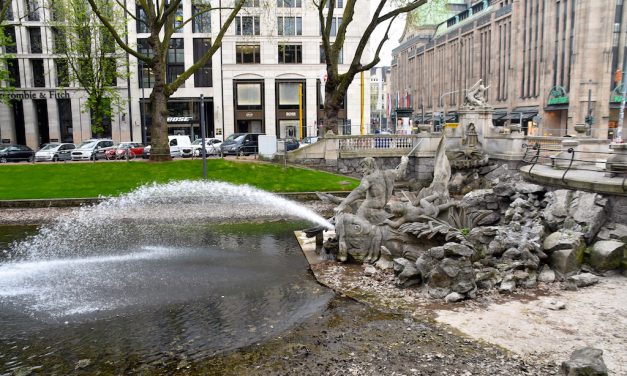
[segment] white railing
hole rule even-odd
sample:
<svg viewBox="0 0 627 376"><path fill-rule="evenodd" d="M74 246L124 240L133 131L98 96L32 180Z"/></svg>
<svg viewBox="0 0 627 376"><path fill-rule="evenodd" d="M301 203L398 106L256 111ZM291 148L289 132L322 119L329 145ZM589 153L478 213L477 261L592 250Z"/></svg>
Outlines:
<svg viewBox="0 0 627 376"><path fill-rule="evenodd" d="M352 152L369 151L386 150L405 151L408 153L417 146L424 137L420 135L367 135L363 136L346 136L339 138L339 152Z"/></svg>

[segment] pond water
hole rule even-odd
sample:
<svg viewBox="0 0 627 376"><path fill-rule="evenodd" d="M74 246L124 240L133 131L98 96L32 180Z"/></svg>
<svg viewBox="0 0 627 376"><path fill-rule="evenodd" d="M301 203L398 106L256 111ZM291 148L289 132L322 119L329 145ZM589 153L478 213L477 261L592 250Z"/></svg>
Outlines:
<svg viewBox="0 0 627 376"><path fill-rule="evenodd" d="M132 373L152 368L175 370L221 352L259 342L277 335L325 307L333 294L316 283L292 231L308 227L306 222L281 222L223 225L194 223L141 225L136 227L130 222L124 224L126 241L108 242L102 233L90 242L90 252L34 258L18 256L37 229L32 227L0 227L0 375L31 371L37 374L100 373Z"/></svg>

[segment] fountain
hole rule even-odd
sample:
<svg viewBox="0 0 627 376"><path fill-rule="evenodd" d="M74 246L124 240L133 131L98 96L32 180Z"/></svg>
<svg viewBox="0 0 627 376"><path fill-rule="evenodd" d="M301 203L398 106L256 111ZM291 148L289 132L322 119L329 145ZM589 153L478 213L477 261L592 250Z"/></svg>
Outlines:
<svg viewBox="0 0 627 376"><path fill-rule="evenodd" d="M15 372L23 368L43 370L47 373L67 374L82 359L96 359L102 351L110 355L99 360L98 370L107 370L107 362L119 363L134 362L132 366L196 359L272 337L324 307L333 294L320 286L307 274L307 265L293 237L293 231L309 222L330 229L332 225L312 211L294 202L254 188L218 182L185 181L141 187L127 195L106 199L98 205L82 207L55 223L42 227L38 233L0 249L0 319L3 323L0 348L0 374ZM121 369L110 369L110 373L120 373Z"/></svg>

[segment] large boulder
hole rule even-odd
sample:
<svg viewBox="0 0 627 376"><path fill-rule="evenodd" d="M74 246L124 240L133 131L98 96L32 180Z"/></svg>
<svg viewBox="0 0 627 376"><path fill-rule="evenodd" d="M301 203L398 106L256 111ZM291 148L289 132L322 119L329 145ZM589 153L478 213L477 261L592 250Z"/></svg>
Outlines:
<svg viewBox="0 0 627 376"><path fill-rule="evenodd" d="M562 190L557 190L546 195L547 205L543 212L543 217L551 230L566 229L582 232L587 242L590 243L604 224L606 219L606 211L607 199L598 194L580 191Z"/></svg>
<svg viewBox="0 0 627 376"><path fill-rule="evenodd" d="M573 351L569 360L562 363L562 374L566 376L608 376L608 370L602 358L603 351L599 349L588 347Z"/></svg>
<svg viewBox="0 0 627 376"><path fill-rule="evenodd" d="M602 240L617 240L627 244L627 225L619 223L609 223L602 227L597 235L597 239Z"/></svg>
<svg viewBox="0 0 627 376"><path fill-rule="evenodd" d="M417 259L415 265L425 284L430 295L435 298L443 298L453 292L467 296L476 289L475 274L470 258L475 251L465 246L455 243L448 243L441 247L434 247Z"/></svg>
<svg viewBox="0 0 627 376"><path fill-rule="evenodd" d="M590 265L595 269L599 271L603 271L615 269L619 269L624 258L627 248L623 242L612 240L603 240L595 243L590 254Z"/></svg>
<svg viewBox="0 0 627 376"><path fill-rule="evenodd" d="M552 270L562 275L567 275L572 273L578 271L583 261L585 249L585 243L583 239L583 234L567 230L554 233L548 236L544 243L545 252L549 254L549 264Z"/></svg>
<svg viewBox="0 0 627 376"><path fill-rule="evenodd" d="M553 233L546 237L543 243L543 248L546 253L551 253L558 250L569 249L577 249L585 247L584 236L582 233L578 232L565 230L566 231L558 231Z"/></svg>

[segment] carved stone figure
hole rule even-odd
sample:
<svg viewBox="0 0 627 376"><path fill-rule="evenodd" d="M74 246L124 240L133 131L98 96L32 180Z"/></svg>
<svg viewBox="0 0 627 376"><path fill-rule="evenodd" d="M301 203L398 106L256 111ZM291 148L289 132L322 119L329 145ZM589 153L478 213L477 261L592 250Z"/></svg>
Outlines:
<svg viewBox="0 0 627 376"><path fill-rule="evenodd" d="M345 212L350 205L357 200L365 197L357 210L356 215L374 224L381 224L389 215L384 209L392 194L394 186L394 182L405 174L409 158L405 156L401 158L401 162L397 168L383 171L379 170L373 158L369 157L365 158L360 162L360 166L364 175L359 186L352 191L335 209L336 214Z"/></svg>
<svg viewBox="0 0 627 376"><path fill-rule="evenodd" d="M473 108L478 108L491 107L487 104L487 100L485 94L490 85L486 86L482 85L482 78L476 84L469 89L467 91L464 102L464 107Z"/></svg>
<svg viewBox="0 0 627 376"><path fill-rule="evenodd" d="M489 156L484 152L480 143L478 140L478 135L474 123L469 123L466 132L466 138L462 142L462 148L457 150L453 150L447 153L449 159L452 167L458 169L465 169L481 167L488 164Z"/></svg>

